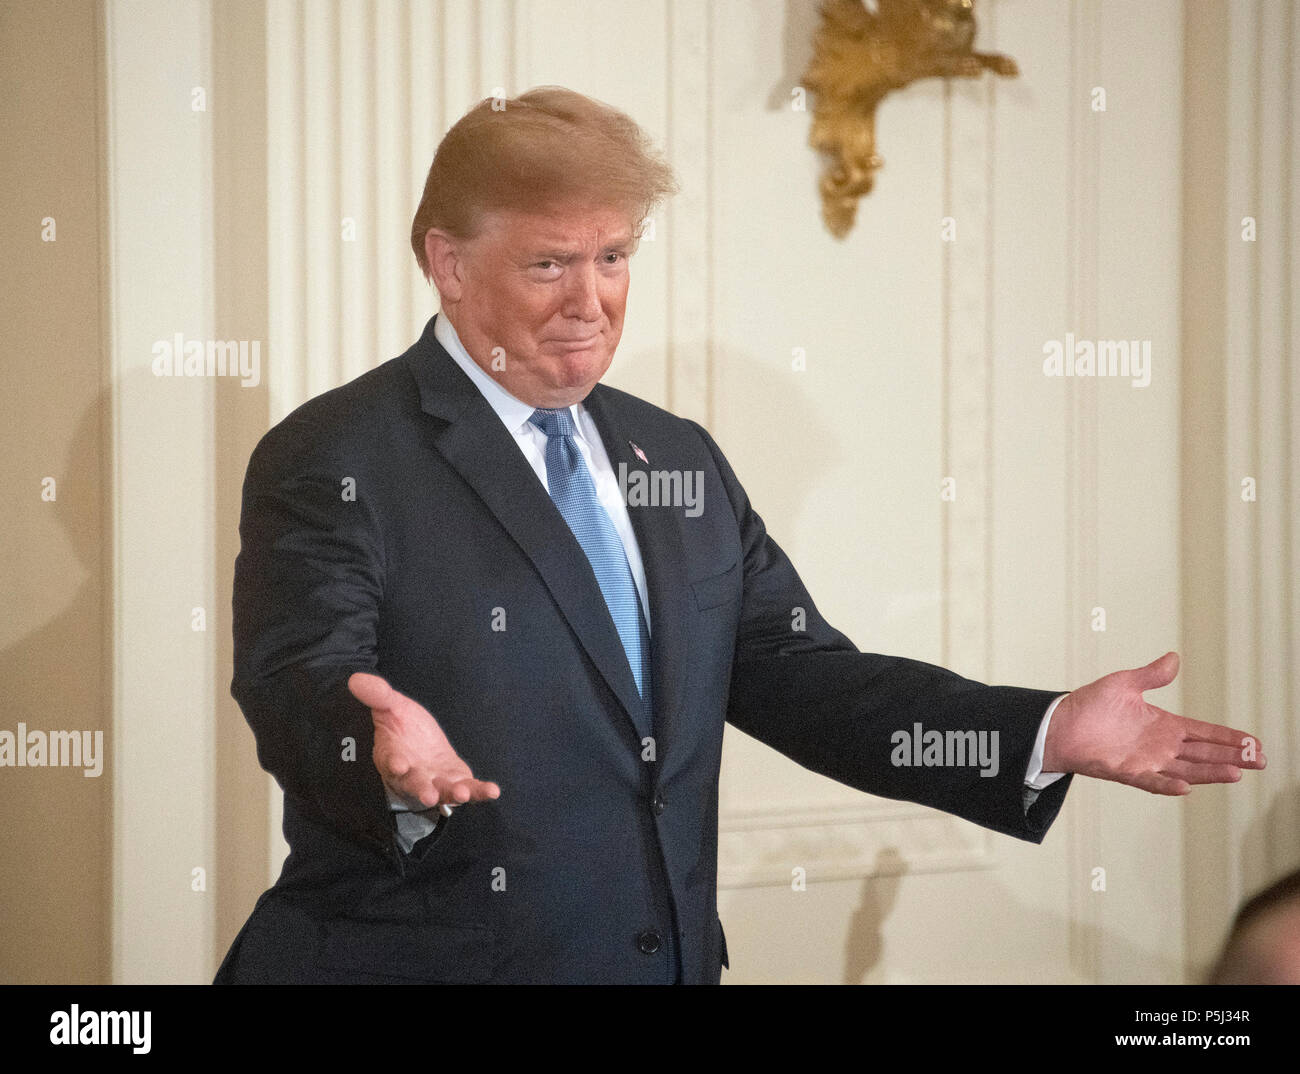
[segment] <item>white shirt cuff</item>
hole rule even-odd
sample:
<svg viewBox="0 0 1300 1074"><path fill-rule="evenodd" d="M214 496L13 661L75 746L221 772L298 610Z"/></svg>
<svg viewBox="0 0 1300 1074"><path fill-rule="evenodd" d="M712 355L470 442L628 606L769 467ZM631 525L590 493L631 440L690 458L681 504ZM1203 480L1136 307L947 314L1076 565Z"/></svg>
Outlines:
<svg viewBox="0 0 1300 1074"><path fill-rule="evenodd" d="M404 853L409 854L416 842L433 832L437 825L438 813L428 814L411 812L392 791L385 785L386 794L392 811L396 814L396 841Z"/></svg>
<svg viewBox="0 0 1300 1074"><path fill-rule="evenodd" d="M1059 704L1069 694L1062 694L1053 700L1047 709L1039 728L1025 777L1025 783L1027 787L1040 792L1063 777L1066 773L1049 773L1042 770L1046 739L1052 715Z"/></svg>

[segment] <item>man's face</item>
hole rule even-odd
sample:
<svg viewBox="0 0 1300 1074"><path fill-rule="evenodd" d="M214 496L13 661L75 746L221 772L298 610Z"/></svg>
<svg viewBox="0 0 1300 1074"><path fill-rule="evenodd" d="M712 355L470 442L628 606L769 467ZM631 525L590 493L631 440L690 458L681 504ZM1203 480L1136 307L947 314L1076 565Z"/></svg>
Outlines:
<svg viewBox="0 0 1300 1074"><path fill-rule="evenodd" d="M471 356L511 394L536 407L559 408L582 400L608 369L621 335L630 276L628 261L636 246L628 213L608 207L571 206L543 213L501 212L492 214L473 240L454 242L455 258L445 262L454 278L438 281L444 308Z"/></svg>

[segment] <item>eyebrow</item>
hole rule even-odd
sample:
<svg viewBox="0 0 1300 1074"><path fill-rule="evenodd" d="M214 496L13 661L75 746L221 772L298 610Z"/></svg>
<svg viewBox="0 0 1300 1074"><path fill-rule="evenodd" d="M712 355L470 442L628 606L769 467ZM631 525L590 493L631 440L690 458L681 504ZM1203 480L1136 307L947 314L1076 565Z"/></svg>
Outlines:
<svg viewBox="0 0 1300 1074"><path fill-rule="evenodd" d="M582 256L581 251L573 248L551 247L553 248L538 248L527 255L527 260L531 263L541 260L552 260L564 263L568 263ZM635 239L629 232L625 235L604 245L599 252L601 254L613 251L624 252L633 246Z"/></svg>

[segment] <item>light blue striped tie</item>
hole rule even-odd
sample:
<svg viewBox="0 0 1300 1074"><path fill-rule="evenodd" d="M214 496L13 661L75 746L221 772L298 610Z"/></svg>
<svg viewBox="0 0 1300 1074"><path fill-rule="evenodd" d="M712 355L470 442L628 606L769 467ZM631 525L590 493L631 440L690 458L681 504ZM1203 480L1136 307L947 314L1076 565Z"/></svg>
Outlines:
<svg viewBox="0 0 1300 1074"><path fill-rule="evenodd" d="M569 410L537 409L529 420L547 436L545 459L549 493L589 560L624 648L637 687L645 707L643 715L650 713L650 690L649 637L638 593L622 542L608 514L598 499L592 477L574 440L576 428Z"/></svg>

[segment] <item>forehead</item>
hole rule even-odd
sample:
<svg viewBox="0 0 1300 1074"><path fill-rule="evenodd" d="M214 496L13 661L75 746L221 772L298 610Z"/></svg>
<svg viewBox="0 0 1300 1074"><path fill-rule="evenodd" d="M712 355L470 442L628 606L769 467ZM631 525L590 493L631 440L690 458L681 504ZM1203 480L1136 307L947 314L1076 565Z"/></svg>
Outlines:
<svg viewBox="0 0 1300 1074"><path fill-rule="evenodd" d="M480 237L488 243L499 248L525 251L538 248L583 250L628 243L633 237L633 223L626 211L606 206L587 206L579 205L527 212L516 210L496 210L486 216Z"/></svg>

